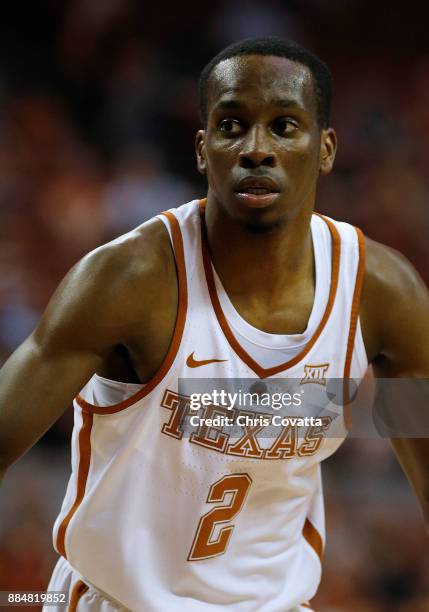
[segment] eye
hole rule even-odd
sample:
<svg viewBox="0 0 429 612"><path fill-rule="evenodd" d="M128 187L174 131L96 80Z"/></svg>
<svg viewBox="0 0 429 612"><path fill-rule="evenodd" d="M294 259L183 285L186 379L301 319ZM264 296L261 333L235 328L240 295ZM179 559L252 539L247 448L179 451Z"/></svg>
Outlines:
<svg viewBox="0 0 429 612"><path fill-rule="evenodd" d="M298 129L298 125L294 120L289 117L283 117L276 119L272 125L272 131L281 136L286 136L291 135L294 131Z"/></svg>
<svg viewBox="0 0 429 612"><path fill-rule="evenodd" d="M240 121L236 119L228 118L224 118L226 119L221 120L219 124L219 130L223 133L229 135L238 135L242 129L242 125Z"/></svg>

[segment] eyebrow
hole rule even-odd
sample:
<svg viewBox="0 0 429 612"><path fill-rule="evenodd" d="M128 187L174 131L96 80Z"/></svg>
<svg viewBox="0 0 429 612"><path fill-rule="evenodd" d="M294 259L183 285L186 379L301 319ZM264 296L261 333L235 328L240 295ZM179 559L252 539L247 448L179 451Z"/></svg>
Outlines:
<svg viewBox="0 0 429 612"><path fill-rule="evenodd" d="M214 110L243 109L247 107L246 103L233 98L219 101L214 107ZM283 98L270 99L269 103L273 106L284 108L294 108L300 110L306 110L296 101L291 99Z"/></svg>

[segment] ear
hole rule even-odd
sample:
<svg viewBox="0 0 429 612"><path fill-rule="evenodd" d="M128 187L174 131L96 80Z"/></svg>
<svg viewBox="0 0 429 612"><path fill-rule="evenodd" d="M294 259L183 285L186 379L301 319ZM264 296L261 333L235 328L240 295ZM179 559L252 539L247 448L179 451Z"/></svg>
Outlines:
<svg viewBox="0 0 429 612"><path fill-rule="evenodd" d="M330 173L332 169L334 163L337 147L337 137L335 132L333 128L323 129L321 136L320 159L319 170L321 175L326 175Z"/></svg>
<svg viewBox="0 0 429 612"><path fill-rule="evenodd" d="M197 166L198 172L202 174L206 174L207 165L206 161L205 152L205 130L198 130L196 135L195 146L197 162Z"/></svg>

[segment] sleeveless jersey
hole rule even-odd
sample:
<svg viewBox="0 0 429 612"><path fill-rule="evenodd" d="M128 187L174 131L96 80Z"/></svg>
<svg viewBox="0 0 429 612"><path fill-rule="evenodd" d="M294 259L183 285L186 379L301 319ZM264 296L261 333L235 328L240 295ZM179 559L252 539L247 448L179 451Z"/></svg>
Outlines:
<svg viewBox="0 0 429 612"><path fill-rule="evenodd" d="M74 401L75 423L72 438L72 473L61 510L54 527L55 548L88 581L134 612L183 611L283 612L307 603L314 595L320 581L325 532L320 463L340 446L347 434L348 416L343 420L343 407L324 401L320 424L301 427L288 423L273 427L268 421L229 426L194 418L190 397L178 383L183 379L241 380L263 386L279 382L298 381L299 392L314 403L330 378L361 380L367 367L358 314L364 266L363 240L359 229L313 214L312 225L323 248L315 251L315 257L329 255L328 298L311 338L287 362L264 368L239 343L228 323L219 300L209 253L202 203L195 201L160 215L170 234L178 271L179 305L173 338L164 361L154 378L126 400L110 406L98 406L100 377L94 376ZM232 411L210 402L197 412L204 417L230 417ZM270 407L258 410L232 409L236 416L274 415Z"/></svg>

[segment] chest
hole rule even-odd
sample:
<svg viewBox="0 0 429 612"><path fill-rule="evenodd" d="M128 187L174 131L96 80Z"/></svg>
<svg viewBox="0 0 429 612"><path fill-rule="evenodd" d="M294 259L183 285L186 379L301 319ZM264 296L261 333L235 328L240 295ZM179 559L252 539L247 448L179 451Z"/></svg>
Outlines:
<svg viewBox="0 0 429 612"><path fill-rule="evenodd" d="M244 297L229 295L231 302L239 316L251 326L267 333L274 334L290 335L303 333L307 327L314 303L314 286L310 283L299 290L286 293L279 299L267 297L251 299Z"/></svg>

